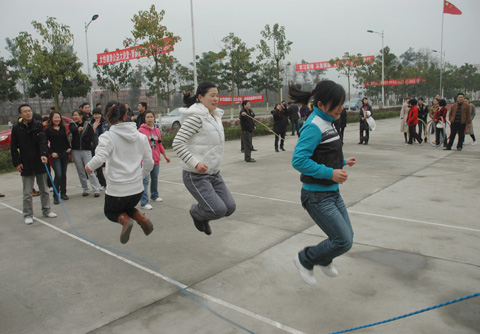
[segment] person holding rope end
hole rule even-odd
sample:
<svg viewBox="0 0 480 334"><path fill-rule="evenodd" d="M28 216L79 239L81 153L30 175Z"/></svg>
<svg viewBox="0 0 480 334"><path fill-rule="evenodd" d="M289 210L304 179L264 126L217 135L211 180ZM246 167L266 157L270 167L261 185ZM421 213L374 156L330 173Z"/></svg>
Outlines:
<svg viewBox="0 0 480 334"><path fill-rule="evenodd" d="M183 172L183 181L187 189L199 203L191 205L190 214L197 230L208 235L212 233L209 222L231 215L236 209L236 204L220 173L220 168L223 158L225 138L222 120L223 110L217 108L219 97L218 89L216 85L210 82L202 82L198 87L195 95L191 96L190 92L184 94L184 102L187 108L180 108L182 126L173 140L172 147L181 160Z"/></svg>
<svg viewBox="0 0 480 334"><path fill-rule="evenodd" d="M113 101L106 105L106 119L111 126L109 130L100 136L94 157L84 166L87 174L91 174L106 162L105 174L107 181L107 187L105 193L104 213L107 218L122 225L120 240L122 244L127 243L135 220L141 227L145 235L149 235L154 229L151 221L138 211L135 207L140 200L144 191L143 180L154 167L152 152L148 138L137 130L135 123L127 121L127 111L124 104Z"/></svg>
<svg viewBox="0 0 480 334"><path fill-rule="evenodd" d="M306 247L295 256L294 263L299 271L301 277L307 284L312 285L317 284L313 272L314 266L318 265L326 276L333 277L339 276L333 264L333 259L345 253L353 246L353 231L347 210L339 191L339 185L347 181L348 173L342 169L344 165L353 166L357 159L352 157L345 160L343 156L341 139L334 126L333 122L340 117L345 99L345 91L341 85L329 80L325 80L318 83L312 92L304 92L294 85L289 86L289 97L297 103L307 104L309 100L313 95L313 111L300 130L300 136L294 151L292 161L292 166L301 173L300 180L302 181L301 200L303 206L318 226L324 231L328 238L317 245Z"/></svg>

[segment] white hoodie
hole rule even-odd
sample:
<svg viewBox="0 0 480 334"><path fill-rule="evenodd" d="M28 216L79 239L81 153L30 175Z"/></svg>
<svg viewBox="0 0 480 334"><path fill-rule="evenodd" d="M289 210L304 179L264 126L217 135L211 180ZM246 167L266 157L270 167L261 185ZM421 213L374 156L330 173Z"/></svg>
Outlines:
<svg viewBox="0 0 480 334"><path fill-rule="evenodd" d="M152 151L147 137L138 131L134 122L123 122L110 127L110 130L100 136L98 145L95 151L95 155L87 165L92 170L99 168L102 164L106 162L105 175L107 182L106 194L117 197L123 197L137 194L143 191L143 178L148 175L153 168L154 163L152 157Z"/></svg>

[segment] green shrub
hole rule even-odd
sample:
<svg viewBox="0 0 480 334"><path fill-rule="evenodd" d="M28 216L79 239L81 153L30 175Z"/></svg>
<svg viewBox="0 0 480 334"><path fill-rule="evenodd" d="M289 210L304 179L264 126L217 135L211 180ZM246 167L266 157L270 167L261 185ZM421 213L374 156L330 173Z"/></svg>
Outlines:
<svg viewBox="0 0 480 334"><path fill-rule="evenodd" d="M0 173L7 173L16 170L15 167L13 167L12 163L10 150L0 150Z"/></svg>

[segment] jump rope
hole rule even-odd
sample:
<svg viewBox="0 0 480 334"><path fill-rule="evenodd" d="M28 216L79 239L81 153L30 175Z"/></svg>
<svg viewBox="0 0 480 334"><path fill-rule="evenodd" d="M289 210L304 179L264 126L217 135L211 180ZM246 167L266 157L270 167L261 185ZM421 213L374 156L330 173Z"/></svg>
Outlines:
<svg viewBox="0 0 480 334"><path fill-rule="evenodd" d="M94 241L83 235L76 227L73 222L55 185L48 166L47 163L44 163L45 168L52 185L54 192L59 200L68 222L70 226L78 237L96 246L110 251L114 253L121 254L144 263L166 277L168 282L174 285L179 291L212 314L230 324L248 333L255 334L254 332L215 311L198 298L179 283L165 274L163 270L149 261L137 255L108 246L102 244ZM472 298L480 296L480 293L475 293L470 295L452 300L427 308L378 322L330 333L328 334L339 334L374 326L401 319L451 304ZM285 141L286 140L272 130L272 129L262 122L248 115L245 115L263 126L270 132L279 138ZM404 176L411 176L409 175L401 175Z"/></svg>

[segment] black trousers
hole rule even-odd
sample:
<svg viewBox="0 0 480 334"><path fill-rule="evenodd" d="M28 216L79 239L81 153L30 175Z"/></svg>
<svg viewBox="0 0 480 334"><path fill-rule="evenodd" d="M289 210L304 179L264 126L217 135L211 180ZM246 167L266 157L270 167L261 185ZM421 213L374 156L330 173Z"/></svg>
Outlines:
<svg viewBox="0 0 480 334"><path fill-rule="evenodd" d="M360 142L363 142L368 143L369 139L369 127L367 122L362 120L360 120L360 126L359 124L360 130ZM363 136L363 135L365 131L365 136Z"/></svg>
<svg viewBox="0 0 480 334"><path fill-rule="evenodd" d="M421 138L418 134L415 129L416 127L416 125L409 125L409 139L408 143L411 144L413 144L413 138L414 138L420 143L422 143L422 139Z"/></svg>
<svg viewBox="0 0 480 334"><path fill-rule="evenodd" d="M118 222L118 218L120 214L125 213L129 216L132 217L136 211L138 211L135 207L138 203L142 197L143 191L137 194L123 197L116 197L105 194L105 198L104 211L105 215L109 220L114 222Z"/></svg>
<svg viewBox="0 0 480 334"><path fill-rule="evenodd" d="M275 141L274 143L275 149L278 149L279 136L281 137L280 148L284 148L284 144L286 133L286 129L283 129L278 132L275 132L278 134L275 137Z"/></svg>
<svg viewBox="0 0 480 334"><path fill-rule="evenodd" d="M451 130L450 139L447 145L447 148L451 149L452 146L454 141L457 134L458 132L458 137L457 148L463 148L463 144L465 137L465 132L466 124L463 124L455 122L451 124Z"/></svg>
<svg viewBox="0 0 480 334"><path fill-rule="evenodd" d="M243 131L242 134L242 146L244 150L244 155L245 161L247 161L251 159L251 151L253 150L252 141L252 133L251 133L247 131Z"/></svg>

